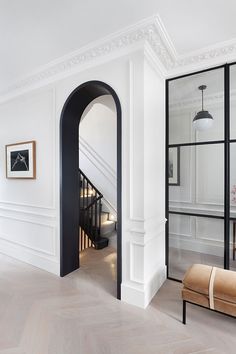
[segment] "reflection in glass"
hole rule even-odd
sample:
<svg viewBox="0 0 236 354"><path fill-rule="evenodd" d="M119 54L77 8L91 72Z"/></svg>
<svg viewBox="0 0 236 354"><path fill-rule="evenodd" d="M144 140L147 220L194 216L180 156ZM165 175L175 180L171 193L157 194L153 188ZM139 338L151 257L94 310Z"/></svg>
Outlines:
<svg viewBox="0 0 236 354"><path fill-rule="evenodd" d="M230 65L230 138L232 139L236 139L236 65L232 65L231 67Z"/></svg>
<svg viewBox="0 0 236 354"><path fill-rule="evenodd" d="M224 144L212 144L210 145L188 146L184 146L172 148L169 149L175 157L172 150L179 149L179 161L175 162L174 158L172 162L172 169L171 171L173 176L178 176L178 184L170 183L175 179L169 177L169 209L172 211L176 211L223 216L224 206ZM235 151L235 158L236 156L236 149Z"/></svg>
<svg viewBox="0 0 236 354"><path fill-rule="evenodd" d="M236 143L231 143L230 146L230 217L236 219Z"/></svg>
<svg viewBox="0 0 236 354"><path fill-rule="evenodd" d="M223 220L219 219L169 214L169 277L182 280L185 273L190 266L195 263L206 264L223 268L224 262L224 224Z"/></svg>
<svg viewBox="0 0 236 354"><path fill-rule="evenodd" d="M217 140L224 140L224 70L221 68L214 70L201 73L174 80L169 82L169 144L176 144L197 142ZM209 111L213 118L213 125L208 129L201 131L194 129L193 124L193 120L197 113L202 110L202 97L198 88L203 86L207 87L204 93L204 111Z"/></svg>
<svg viewBox="0 0 236 354"><path fill-rule="evenodd" d="M231 143L230 146L230 216L231 220L230 225L230 269L235 270L236 270L236 217L236 162L235 164L236 158L236 143Z"/></svg>
<svg viewBox="0 0 236 354"><path fill-rule="evenodd" d="M236 219L230 221L230 269L234 271L236 271Z"/></svg>

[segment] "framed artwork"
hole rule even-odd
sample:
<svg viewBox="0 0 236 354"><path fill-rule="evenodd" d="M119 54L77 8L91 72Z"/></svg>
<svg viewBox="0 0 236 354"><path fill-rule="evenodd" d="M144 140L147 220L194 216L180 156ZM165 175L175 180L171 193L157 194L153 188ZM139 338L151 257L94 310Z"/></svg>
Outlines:
<svg viewBox="0 0 236 354"><path fill-rule="evenodd" d="M169 148L169 154L168 169L169 185L175 186L179 186L180 184L180 147L172 147L174 148Z"/></svg>
<svg viewBox="0 0 236 354"><path fill-rule="evenodd" d="M6 177L9 178L32 179L36 179L36 145L35 141L29 141L25 142L19 143L14 144L6 145Z"/></svg>

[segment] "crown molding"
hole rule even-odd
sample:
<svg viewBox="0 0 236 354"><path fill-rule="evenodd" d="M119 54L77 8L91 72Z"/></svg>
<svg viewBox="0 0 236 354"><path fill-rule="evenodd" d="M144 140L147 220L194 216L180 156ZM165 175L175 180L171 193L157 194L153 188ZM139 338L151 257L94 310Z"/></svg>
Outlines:
<svg viewBox="0 0 236 354"><path fill-rule="evenodd" d="M47 84L54 81L59 80L72 74L80 71L87 67L95 66L107 60L112 57L118 57L129 54L131 52L144 47L153 63L156 61L158 70L161 71L164 77L169 77L209 67L236 60L236 39L214 45L201 50L181 55L177 53L173 44L159 16L155 15L128 27L122 30L105 37L56 60L51 62L19 80L15 84L8 87L5 91L0 93L0 103L17 95L27 91Z"/></svg>
<svg viewBox="0 0 236 354"><path fill-rule="evenodd" d="M195 63L198 62L205 60L211 60L218 57L222 57L234 54L236 54L236 38L235 38L228 41L223 42L210 46L203 48L200 50L188 53L187 55L179 55L178 58L176 62L176 66L186 66L190 64L194 61Z"/></svg>
<svg viewBox="0 0 236 354"><path fill-rule="evenodd" d="M136 51L138 44L143 46L145 42L149 43L158 59L163 71L167 68L173 67L176 54L173 45L170 40L159 17L157 16L152 16L133 25L125 28L124 30L116 32L67 55L53 61L33 72L29 75L24 77L13 85L9 86L5 91L0 94L0 101L6 100L10 96L15 93L24 91L30 88L60 79L71 74L71 72L78 71L87 64L93 65L97 65L98 59L114 54L118 57L130 52L130 48Z"/></svg>
<svg viewBox="0 0 236 354"><path fill-rule="evenodd" d="M236 38L231 39L231 40L218 43L214 45L203 48L200 50L194 51L180 56L177 52L175 63L169 71L168 75L169 77L180 74L188 73L192 71L198 71L196 70L206 69L214 66L232 62L236 61Z"/></svg>

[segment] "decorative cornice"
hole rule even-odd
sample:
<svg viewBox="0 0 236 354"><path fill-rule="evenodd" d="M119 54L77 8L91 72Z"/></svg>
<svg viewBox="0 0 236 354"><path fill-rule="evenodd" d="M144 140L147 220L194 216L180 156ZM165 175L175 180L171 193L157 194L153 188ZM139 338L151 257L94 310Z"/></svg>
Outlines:
<svg viewBox="0 0 236 354"><path fill-rule="evenodd" d="M195 64L196 65L203 62L212 61L212 60L220 58L220 60L225 60L226 57L230 57L230 59L233 55L236 59L236 39L232 39L232 40L220 43L216 45L207 47L202 49L201 50L189 53L186 55L182 56L178 55L178 57L176 61L174 66L176 67L180 67L187 66Z"/></svg>
<svg viewBox="0 0 236 354"><path fill-rule="evenodd" d="M142 46L149 45L153 53L159 68L165 76L172 76L187 72L196 70L200 68L204 68L234 60L236 59L236 39L205 48L203 50L190 53L186 55L178 55L159 16L153 16L146 19L104 38L56 60L42 67L37 70L8 88L0 94L0 103L18 94L39 86L49 83L67 76L74 72L80 71L87 65L96 65L102 60L107 60L111 55L119 57L137 49L137 46Z"/></svg>
<svg viewBox="0 0 236 354"><path fill-rule="evenodd" d="M148 42L155 52L164 68L170 68L174 66L175 55L173 47L158 16L155 16L142 21L121 31L115 33L80 49L46 65L30 75L11 86L1 93L1 96L4 96L15 91L18 91L42 82L47 81L54 77L55 78L68 72L68 74L74 69L79 68L85 64L93 62L97 59L137 44Z"/></svg>

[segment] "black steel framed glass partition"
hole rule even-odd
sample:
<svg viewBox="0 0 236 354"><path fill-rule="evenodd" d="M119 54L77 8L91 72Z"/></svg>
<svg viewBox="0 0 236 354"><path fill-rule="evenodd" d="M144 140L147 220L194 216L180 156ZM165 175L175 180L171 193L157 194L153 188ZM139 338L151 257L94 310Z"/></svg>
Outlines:
<svg viewBox="0 0 236 354"><path fill-rule="evenodd" d="M229 269L236 270L236 113L236 63L232 63L190 74L168 79L166 83L166 230L166 260L169 279L181 280L188 267L194 263L202 263Z"/></svg>

